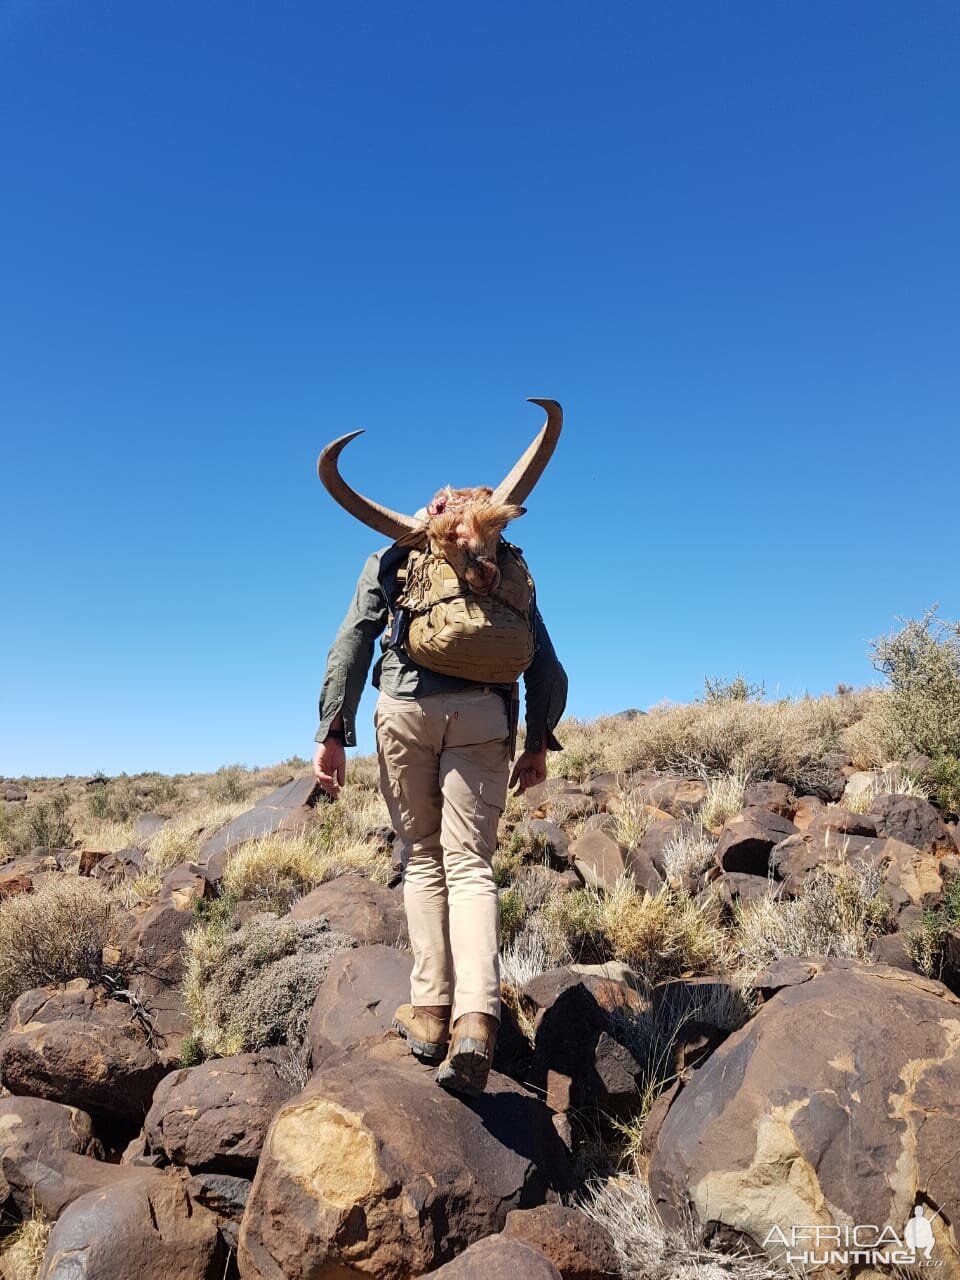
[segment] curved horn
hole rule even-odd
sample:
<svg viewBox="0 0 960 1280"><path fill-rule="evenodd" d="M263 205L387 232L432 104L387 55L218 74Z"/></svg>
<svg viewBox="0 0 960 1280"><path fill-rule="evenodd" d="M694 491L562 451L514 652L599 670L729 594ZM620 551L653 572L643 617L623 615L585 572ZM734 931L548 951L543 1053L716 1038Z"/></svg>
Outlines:
<svg viewBox="0 0 960 1280"><path fill-rule="evenodd" d="M529 402L540 405L547 411L547 422L508 475L495 490L490 502L521 504L525 500L539 479L554 451L561 431L563 418L561 406L558 402L548 399L529 398Z"/></svg>
<svg viewBox="0 0 960 1280"><path fill-rule="evenodd" d="M347 444L362 433L361 429L341 437L328 444L319 455L317 467L320 480L335 501L349 513L366 525L395 541L421 527L414 519L391 510L359 494L344 481L338 470L338 458Z"/></svg>

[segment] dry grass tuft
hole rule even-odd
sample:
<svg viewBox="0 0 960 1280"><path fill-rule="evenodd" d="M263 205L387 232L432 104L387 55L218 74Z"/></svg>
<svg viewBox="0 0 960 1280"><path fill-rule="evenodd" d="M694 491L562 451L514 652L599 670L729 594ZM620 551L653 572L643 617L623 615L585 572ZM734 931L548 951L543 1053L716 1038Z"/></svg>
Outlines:
<svg viewBox="0 0 960 1280"><path fill-rule="evenodd" d="M628 848L636 848L653 821L649 805L642 800L639 789L633 789L621 793L618 799L615 817L616 827L613 838Z"/></svg>
<svg viewBox="0 0 960 1280"><path fill-rule="evenodd" d="M772 882L770 894L747 906L736 906L731 944L733 957L746 972L755 973L771 962L789 956L832 956L869 959L876 939L889 929L890 904L883 890L881 868L855 869L845 864L841 847L836 865L822 867L808 880L800 894L793 900L775 899Z"/></svg>
<svg viewBox="0 0 960 1280"><path fill-rule="evenodd" d="M666 885L653 895L637 891L630 877L623 877L600 902L600 928L612 958L624 961L651 985L662 978L686 972L701 973L716 968L725 950L717 900L704 894L695 899Z"/></svg>
<svg viewBox="0 0 960 1280"><path fill-rule="evenodd" d="M685 876L697 877L705 871L714 861L716 842L709 832L700 826L691 831L682 830L664 846L663 859L666 878L669 883L675 883Z"/></svg>
<svg viewBox="0 0 960 1280"><path fill-rule="evenodd" d="M36 1210L33 1215L22 1223L4 1242L0 1252L0 1274L7 1280L37 1280L53 1225L44 1219Z"/></svg>
<svg viewBox="0 0 960 1280"><path fill-rule="evenodd" d="M708 775L738 774L748 780L776 779L808 791L833 773L841 749L841 734L861 716L858 695L842 695L771 702L721 698L683 705L653 708L647 715L630 720L602 717L590 723L574 720L563 721L557 732L566 749L557 758L549 757L551 770L577 780L599 770L626 771L642 767Z"/></svg>
<svg viewBox="0 0 960 1280"><path fill-rule="evenodd" d="M738 771L707 778L706 784L706 794L699 811L699 817L705 827L711 830L719 830L727 820L741 812L744 800L744 792L747 781L746 776Z"/></svg>
<svg viewBox="0 0 960 1280"><path fill-rule="evenodd" d="M691 1218L678 1229L665 1227L656 1211L648 1184L642 1176L621 1176L594 1185L580 1201L580 1207L590 1218L608 1231L614 1242L624 1277L633 1280L728 1280L775 1280L792 1274L764 1255L756 1256L708 1248L700 1243L701 1229Z"/></svg>
<svg viewBox="0 0 960 1280"><path fill-rule="evenodd" d="M101 954L104 946L111 940L118 917L117 899L97 881L62 874L45 879L31 894L19 894L0 903L0 1014L5 1015L11 1003L25 991L41 985L60 983L79 977L97 980L101 971Z"/></svg>
<svg viewBox="0 0 960 1280"><path fill-rule="evenodd" d="M282 915L300 897L315 887L347 871L358 871L379 882L385 882L389 875L389 859L370 845L347 841L333 846L321 836L303 832L289 835L279 834L266 836L244 844L232 854L227 862L223 878L223 892L235 899L259 902L263 908Z"/></svg>

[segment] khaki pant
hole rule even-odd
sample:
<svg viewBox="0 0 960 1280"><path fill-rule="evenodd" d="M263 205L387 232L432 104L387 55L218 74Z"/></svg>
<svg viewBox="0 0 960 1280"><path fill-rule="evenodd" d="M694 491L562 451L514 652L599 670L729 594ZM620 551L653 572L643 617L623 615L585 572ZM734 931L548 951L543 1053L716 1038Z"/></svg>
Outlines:
<svg viewBox="0 0 960 1280"><path fill-rule="evenodd" d="M509 765L507 712L502 695L482 687L454 693L437 693L414 699L398 699L380 692L375 714L381 785L402 850L404 899L414 962L411 983L413 1005L451 1005L453 1019L471 1011L499 1016L499 904L492 868L499 819L506 802Z"/></svg>

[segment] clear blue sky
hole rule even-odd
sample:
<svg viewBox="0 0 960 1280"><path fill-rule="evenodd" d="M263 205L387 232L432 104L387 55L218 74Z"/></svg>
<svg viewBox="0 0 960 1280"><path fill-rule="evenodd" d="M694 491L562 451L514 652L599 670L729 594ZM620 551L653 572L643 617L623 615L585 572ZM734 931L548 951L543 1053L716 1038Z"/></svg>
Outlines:
<svg viewBox="0 0 960 1280"><path fill-rule="evenodd" d="M953 0L775 3L386 3L4 0L0 5L0 407L4 610L0 638L0 770L5 774L200 769L310 754L324 659L365 555L383 541L337 509L316 480L315 457L326 440L361 425L368 431L344 456L344 473L380 501L413 511L442 484L496 483L541 423L527 395L560 399L567 425L554 461L513 533L534 567L543 612L570 677L570 712L584 716L698 695L704 676L744 674L789 695L871 681L866 641L938 599L946 617L960 615L958 507L960 12ZM362 746L372 747L368 692Z"/></svg>

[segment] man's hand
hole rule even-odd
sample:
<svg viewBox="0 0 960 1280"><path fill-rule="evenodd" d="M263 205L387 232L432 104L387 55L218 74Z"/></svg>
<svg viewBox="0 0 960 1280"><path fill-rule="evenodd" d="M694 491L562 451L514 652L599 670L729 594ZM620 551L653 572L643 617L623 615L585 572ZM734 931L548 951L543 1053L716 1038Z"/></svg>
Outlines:
<svg viewBox="0 0 960 1280"><path fill-rule="evenodd" d="M325 792L335 799L345 782L346 757L344 744L337 738L329 737L317 746L313 759L314 772L317 782Z"/></svg>
<svg viewBox="0 0 960 1280"><path fill-rule="evenodd" d="M539 752L524 751L516 762L510 777L509 785L512 789L516 785L517 794L521 794L529 788L543 782L547 777L546 760L546 749Z"/></svg>

